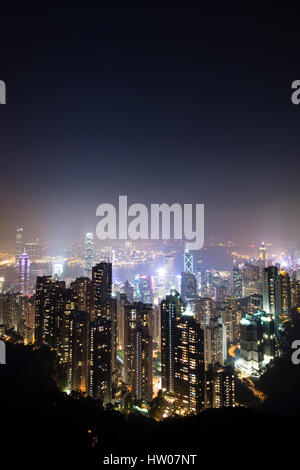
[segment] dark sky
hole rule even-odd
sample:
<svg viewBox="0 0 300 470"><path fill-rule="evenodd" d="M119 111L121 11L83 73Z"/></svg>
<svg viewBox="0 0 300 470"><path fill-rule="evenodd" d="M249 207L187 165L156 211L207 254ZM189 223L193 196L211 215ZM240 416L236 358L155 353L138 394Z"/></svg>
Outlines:
<svg viewBox="0 0 300 470"><path fill-rule="evenodd" d="M80 9L67 2L57 10L45 1L39 11L26 6L4 9L0 21L0 77L7 85L7 105L0 107L0 239L14 238L15 225L23 225L29 238L39 235L43 238L78 236L87 230L95 231L97 204L116 201L119 194L127 194L132 202L205 203L206 236L236 239L270 239L276 241L298 240L300 235L299 192L300 107L291 103L291 82L300 78L300 10L260 8L253 11L221 7L207 8L100 7L101 2L85 2Z"/></svg>

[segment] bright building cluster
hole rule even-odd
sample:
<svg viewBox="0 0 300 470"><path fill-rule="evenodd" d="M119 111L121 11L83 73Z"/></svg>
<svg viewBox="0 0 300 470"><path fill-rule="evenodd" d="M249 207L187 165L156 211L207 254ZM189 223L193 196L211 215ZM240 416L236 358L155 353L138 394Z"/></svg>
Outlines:
<svg viewBox="0 0 300 470"><path fill-rule="evenodd" d="M23 242L23 230L19 227L16 234L15 261L16 282L8 285L2 276L0 299L0 335L7 340L19 341L39 347L46 345L57 353L59 367L64 372L64 391L75 391L112 405L124 413L135 411L151 415L154 399L161 401L160 412L154 416L157 420L176 415L197 414L208 408L234 407L237 403L235 385L237 378L258 378L280 353L281 335L293 309L300 309L300 270L296 258L285 259L285 269L268 254L267 246L262 243L255 258L238 256L244 262L238 263L234 258L232 271L197 268L196 256L187 250L181 253L183 271L177 275L175 266L176 252L166 252L165 247L157 255L163 256L164 264L150 275L136 273L133 280L113 278L113 269L123 256L127 263L131 255L138 256L131 242L126 242L123 249L106 249L97 254L92 233L86 234L81 254L67 255L65 260L48 260L48 273L38 263L44 255L39 241L27 243ZM81 257L78 267L79 276L74 278L64 276L64 262Z"/></svg>

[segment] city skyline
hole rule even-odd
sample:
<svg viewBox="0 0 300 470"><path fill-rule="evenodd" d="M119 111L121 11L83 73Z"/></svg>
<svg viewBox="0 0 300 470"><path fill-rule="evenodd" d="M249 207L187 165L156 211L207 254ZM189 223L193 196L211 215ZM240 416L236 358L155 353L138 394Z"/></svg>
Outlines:
<svg viewBox="0 0 300 470"><path fill-rule="evenodd" d="M280 452L296 453L300 411L300 255L299 182L300 114L299 7L231 5L138 5L60 2L59 8L46 3L2 6L0 19L0 355L1 463L41 466L40 454L52 467L85 468L119 464L132 467L150 464L203 464L210 458L213 463L244 465L236 450L247 449L255 469L264 459L270 468Z"/></svg>

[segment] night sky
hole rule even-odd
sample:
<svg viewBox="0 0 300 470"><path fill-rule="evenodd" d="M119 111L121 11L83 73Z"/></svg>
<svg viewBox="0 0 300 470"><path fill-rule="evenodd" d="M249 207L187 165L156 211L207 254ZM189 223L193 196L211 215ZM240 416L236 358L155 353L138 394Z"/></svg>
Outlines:
<svg viewBox="0 0 300 470"><path fill-rule="evenodd" d="M68 2L57 10L45 1L39 11L24 4L20 9L3 7L0 22L0 77L7 85L7 106L0 105L0 240L13 239L16 225L23 225L29 238L38 236L48 239L78 237L88 230L95 231L97 204L117 201L118 194L127 194L131 202L205 203L205 236L243 240L250 239L288 242L298 240L300 235L299 194L300 106L291 104L291 82L300 78L300 10L279 10L260 7L257 11L215 7L210 9L200 8L100 7L101 2L85 2L79 10Z"/></svg>

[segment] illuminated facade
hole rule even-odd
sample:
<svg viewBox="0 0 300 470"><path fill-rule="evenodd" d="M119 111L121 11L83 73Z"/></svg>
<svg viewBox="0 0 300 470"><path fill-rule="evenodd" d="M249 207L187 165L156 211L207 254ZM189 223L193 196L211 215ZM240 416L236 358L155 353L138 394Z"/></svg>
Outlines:
<svg viewBox="0 0 300 470"><path fill-rule="evenodd" d="M246 297L251 295L254 294L260 293L260 288L259 284L260 278L260 271L259 266L253 265L255 264L246 263L243 267L243 280L242 278L243 286L243 297Z"/></svg>
<svg viewBox="0 0 300 470"><path fill-rule="evenodd" d="M181 293L182 297L185 302L194 301L197 295L197 287L196 278L194 274L186 272L182 272L181 285Z"/></svg>
<svg viewBox="0 0 300 470"><path fill-rule="evenodd" d="M21 227L17 227L16 230L16 237L15 250L15 254L16 262L18 263L19 258L22 254L24 249L23 232L23 228Z"/></svg>
<svg viewBox="0 0 300 470"><path fill-rule="evenodd" d="M30 260L28 254L24 252L19 258L19 280L20 290L23 295L29 295L33 292L31 292L30 277Z"/></svg>
<svg viewBox="0 0 300 470"><path fill-rule="evenodd" d="M275 333L277 338L279 338L279 283L278 270L276 266L270 266L265 268L263 272L263 309L266 313L271 314L274 320L275 324Z"/></svg>
<svg viewBox="0 0 300 470"><path fill-rule="evenodd" d="M168 293L173 289L175 288L175 283L174 264L174 257L170 255L166 256L165 257L165 266L166 286L166 292Z"/></svg>
<svg viewBox="0 0 300 470"><path fill-rule="evenodd" d="M133 303L134 299L134 287L130 284L128 280L125 282L124 291L124 292L129 303Z"/></svg>
<svg viewBox="0 0 300 470"><path fill-rule="evenodd" d="M150 276L138 275L135 278L136 292L137 300L141 301L143 303L148 304L152 304L153 302L153 296L152 281Z"/></svg>
<svg viewBox="0 0 300 470"><path fill-rule="evenodd" d="M236 266L234 266L233 269L233 294L236 299L242 298L243 293L242 288L242 271Z"/></svg>
<svg viewBox="0 0 300 470"><path fill-rule="evenodd" d="M70 289L72 290L76 304L76 308L78 311L82 311L90 313L92 305L91 306L92 292L92 282L87 276L78 278L70 284Z"/></svg>
<svg viewBox="0 0 300 470"><path fill-rule="evenodd" d="M72 351L70 372L71 372L70 382L71 384L71 389L85 393L88 391L88 355L89 333L89 316L87 312L83 311L78 311L71 315L70 322L70 344Z"/></svg>
<svg viewBox="0 0 300 470"><path fill-rule="evenodd" d="M110 306L112 283L112 267L111 263L102 262L92 267L92 305L93 305L92 309L93 319L99 318L110 319Z"/></svg>
<svg viewBox="0 0 300 470"><path fill-rule="evenodd" d="M249 375L259 375L262 371L264 366L274 359L275 355L275 329L273 315L259 310L258 312L252 315L248 314L240 321L240 359L237 363L237 367Z"/></svg>
<svg viewBox="0 0 300 470"><path fill-rule="evenodd" d="M205 384L204 375L204 333L194 318L192 313L187 313L183 312L181 316L176 319L176 323L174 331L175 335L174 376L174 394L179 400L180 405L185 412L195 414L200 412L204 407L204 388Z"/></svg>
<svg viewBox="0 0 300 470"><path fill-rule="evenodd" d="M175 332L176 318L183 312L184 308L182 299L179 293L174 289L161 303L161 350L162 372L162 390L168 393L174 393L174 385L175 371L174 366L175 344Z"/></svg>
<svg viewBox="0 0 300 470"><path fill-rule="evenodd" d="M184 272L186 273L193 274L194 272L193 259L193 255L191 252L187 251L185 251L184 256Z"/></svg>
<svg viewBox="0 0 300 470"><path fill-rule="evenodd" d="M279 275L278 281L279 285L278 292L279 297L278 301L279 305L279 311L278 315L280 321L283 321L288 318L290 312L291 306L291 287L290 278L288 273L284 271L282 271Z"/></svg>
<svg viewBox="0 0 300 470"><path fill-rule="evenodd" d="M264 243L263 241L259 249L259 259L263 267L266 268L268 265L268 258L267 249Z"/></svg>
<svg viewBox="0 0 300 470"><path fill-rule="evenodd" d="M205 375L206 379L205 398L205 408L214 408L235 407L235 382L234 371L232 367L228 366L222 368L218 363L213 366L209 367Z"/></svg>
<svg viewBox="0 0 300 470"><path fill-rule="evenodd" d="M218 364L224 366L225 362L227 358L227 345L226 328L223 322L221 317L210 320L209 325L205 327L204 331L205 353L205 369L207 370L210 365Z"/></svg>
<svg viewBox="0 0 300 470"><path fill-rule="evenodd" d="M125 345L124 352L124 380L131 389L133 394L138 400L147 401L151 401L153 393L153 339L151 334L153 329L153 316L152 305L139 302L124 306L124 341Z"/></svg>
<svg viewBox="0 0 300 470"><path fill-rule="evenodd" d="M85 243L84 262L85 262L84 269L84 276L87 277L91 278L92 273L92 269L94 262L94 249L93 234L91 233L87 233L85 239Z"/></svg>
<svg viewBox="0 0 300 470"><path fill-rule="evenodd" d="M111 345L112 341L111 330L111 321L101 318L97 318L95 321L91 322L90 327L89 361L89 394L95 399L99 399L105 402L110 401L112 392L112 383L111 376L112 378L111 361Z"/></svg>
<svg viewBox="0 0 300 470"><path fill-rule="evenodd" d="M210 320L214 318L215 314L215 302L210 298L206 297L203 298L198 298L195 303L195 312L198 324L199 324L202 329L203 329L208 326L209 326Z"/></svg>

